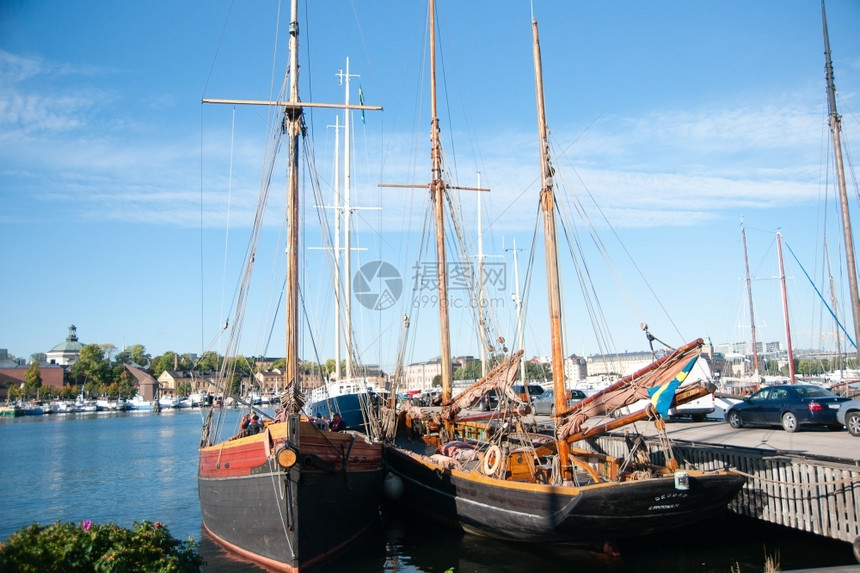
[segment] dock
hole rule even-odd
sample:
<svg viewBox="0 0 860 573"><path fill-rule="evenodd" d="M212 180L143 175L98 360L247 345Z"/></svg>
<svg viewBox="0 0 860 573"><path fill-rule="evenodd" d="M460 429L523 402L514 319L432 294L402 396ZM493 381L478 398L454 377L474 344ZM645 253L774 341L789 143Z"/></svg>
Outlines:
<svg viewBox="0 0 860 573"><path fill-rule="evenodd" d="M788 433L781 430L755 428L733 429L723 422L667 424L667 433L672 440L674 456L682 468L716 469L732 468L749 478L746 484L729 508L740 515L853 544L860 562L860 490L860 439L843 432L809 430L804 432ZM588 446L598 451L620 457L626 455L627 447L622 434L609 434L588 441ZM658 437L645 431L646 443L654 464L665 464L665 456Z"/></svg>

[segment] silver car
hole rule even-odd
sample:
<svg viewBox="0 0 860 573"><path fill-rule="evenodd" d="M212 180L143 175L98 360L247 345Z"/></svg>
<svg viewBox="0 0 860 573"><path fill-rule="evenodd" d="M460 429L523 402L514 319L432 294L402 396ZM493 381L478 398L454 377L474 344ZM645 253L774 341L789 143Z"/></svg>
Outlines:
<svg viewBox="0 0 860 573"><path fill-rule="evenodd" d="M860 437L860 399L855 399L842 403L836 414L836 418L841 424L845 425L851 435L856 437Z"/></svg>
<svg viewBox="0 0 860 573"><path fill-rule="evenodd" d="M532 401L532 405L535 414L542 415L551 415L555 413L554 393L552 389L546 391ZM567 402L568 407L581 401L586 397L585 393L580 390L568 390L569 396Z"/></svg>

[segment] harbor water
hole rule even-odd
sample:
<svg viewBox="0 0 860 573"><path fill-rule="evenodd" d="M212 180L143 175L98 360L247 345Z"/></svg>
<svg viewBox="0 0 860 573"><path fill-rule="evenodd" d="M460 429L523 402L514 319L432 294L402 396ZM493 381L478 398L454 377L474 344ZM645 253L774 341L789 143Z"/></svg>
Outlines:
<svg viewBox="0 0 860 573"><path fill-rule="evenodd" d="M34 416L0 419L0 539L5 540L14 531L33 522L115 522L126 527L143 520L163 522L177 539L195 538L206 561L205 572L257 572L265 570L227 553L202 533L196 481L197 455L203 411L194 409L160 412L126 412ZM442 530L395 511L383 511L377 527L323 571L388 572L443 572L599 571L642 572L691 571L736 573L762 571L767 558L774 560L782 570L856 564L850 545L759 523L727 514L725 518L669 534L625 543L619 547L620 557L584 552L565 546L506 543ZM240 412L229 410L227 428L234 428ZM335 514L318 519L338 519Z"/></svg>

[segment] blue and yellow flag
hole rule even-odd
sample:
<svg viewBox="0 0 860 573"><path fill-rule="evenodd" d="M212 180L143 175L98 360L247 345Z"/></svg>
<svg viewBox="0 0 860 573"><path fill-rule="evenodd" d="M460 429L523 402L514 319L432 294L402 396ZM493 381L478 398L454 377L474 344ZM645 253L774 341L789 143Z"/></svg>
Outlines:
<svg viewBox="0 0 860 573"><path fill-rule="evenodd" d="M358 90L359 100L359 104L363 106L364 104L364 97L362 89L360 85ZM365 120L365 112L362 108L360 116L362 121L362 123L366 125Z"/></svg>
<svg viewBox="0 0 860 573"><path fill-rule="evenodd" d="M648 393L655 408L662 416L668 416L668 412L674 398L675 391L684 381L693 367L698 357L696 355L672 381L662 385L648 389Z"/></svg>

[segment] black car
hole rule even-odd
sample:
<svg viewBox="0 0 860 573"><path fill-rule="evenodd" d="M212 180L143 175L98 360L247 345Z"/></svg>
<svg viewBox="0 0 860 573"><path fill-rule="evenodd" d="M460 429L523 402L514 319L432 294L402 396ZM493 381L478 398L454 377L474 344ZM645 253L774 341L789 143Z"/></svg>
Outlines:
<svg viewBox="0 0 860 573"><path fill-rule="evenodd" d="M544 388L538 384L529 384L525 386L521 384L517 384L513 386L513 392L524 402L530 401L541 395L545 392Z"/></svg>
<svg viewBox="0 0 860 573"><path fill-rule="evenodd" d="M842 424L837 421L836 415L841 403L849 399L839 396L821 387L812 385L782 385L764 388L734 405L726 411L725 418L734 429L747 425L780 426L787 432L795 432L802 426L825 426L832 430L842 430Z"/></svg>
<svg viewBox="0 0 860 573"><path fill-rule="evenodd" d="M544 393L543 387L537 384L529 384L527 387L521 384L517 384L512 387L513 392L524 402L530 401ZM499 397L497 391L493 389L484 394L481 399L479 405L480 410L485 411L493 410L497 408L499 401Z"/></svg>

